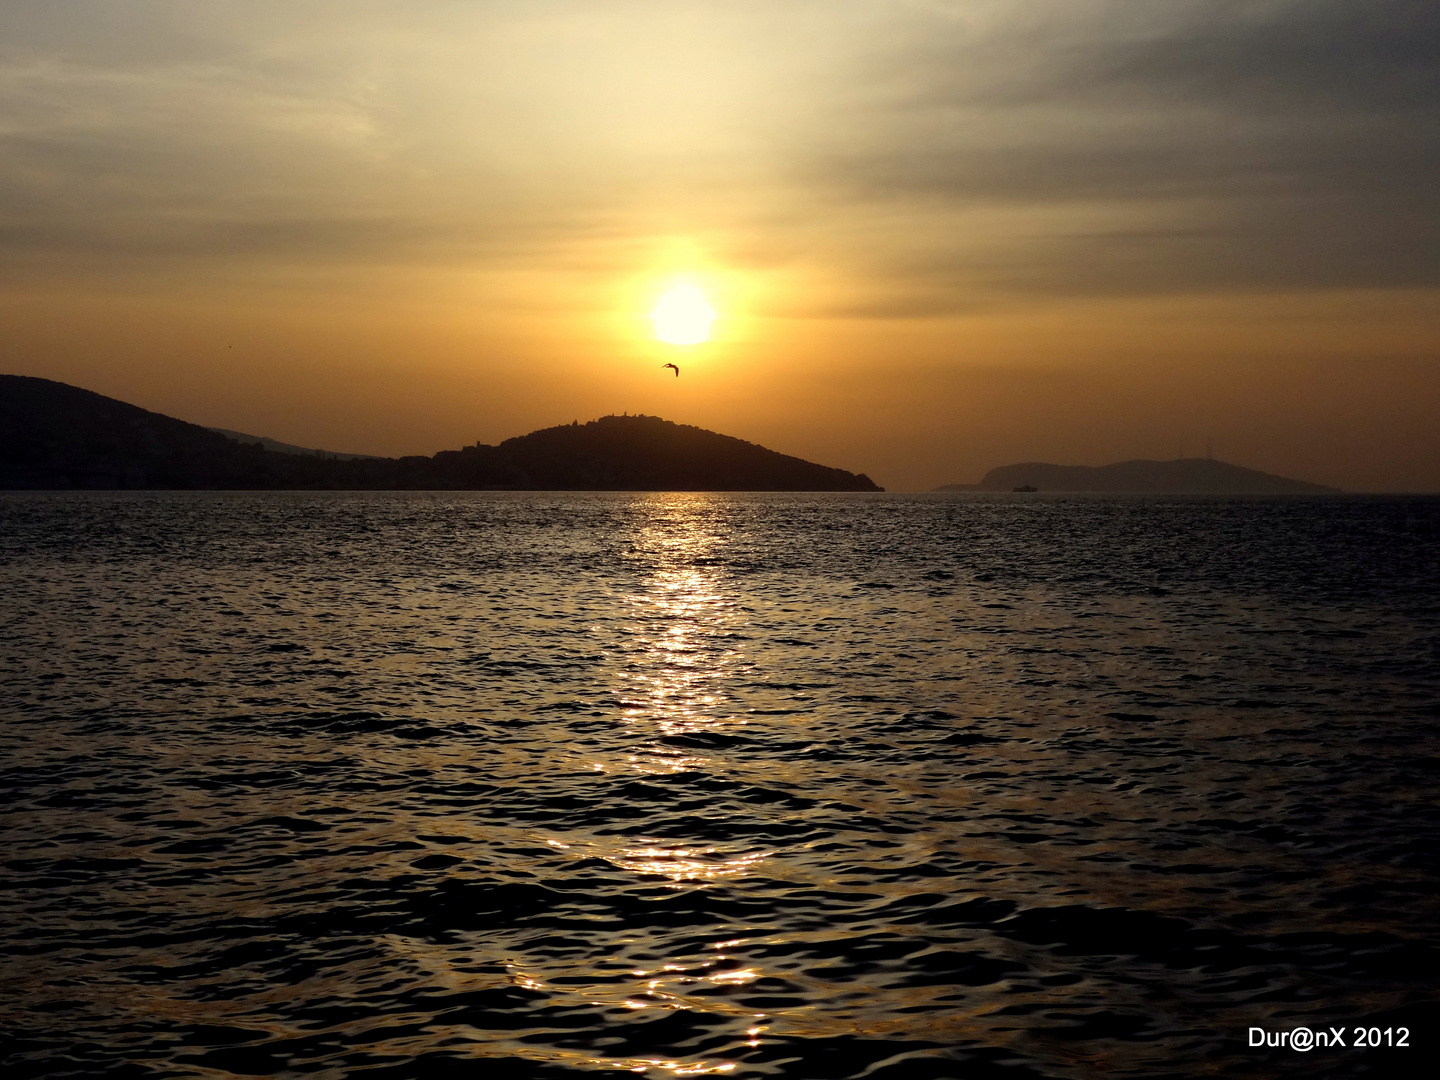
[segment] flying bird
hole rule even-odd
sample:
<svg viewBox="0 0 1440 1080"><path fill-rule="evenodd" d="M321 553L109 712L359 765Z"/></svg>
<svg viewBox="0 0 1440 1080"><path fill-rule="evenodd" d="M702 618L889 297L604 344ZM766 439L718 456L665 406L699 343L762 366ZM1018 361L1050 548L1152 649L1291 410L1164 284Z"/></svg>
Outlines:
<svg viewBox="0 0 1440 1080"><path fill-rule="evenodd" d="M664 368L668 368L673 369L676 377L678 378L679 374L679 369L677 365L673 363L667 363L661 366Z"/></svg>

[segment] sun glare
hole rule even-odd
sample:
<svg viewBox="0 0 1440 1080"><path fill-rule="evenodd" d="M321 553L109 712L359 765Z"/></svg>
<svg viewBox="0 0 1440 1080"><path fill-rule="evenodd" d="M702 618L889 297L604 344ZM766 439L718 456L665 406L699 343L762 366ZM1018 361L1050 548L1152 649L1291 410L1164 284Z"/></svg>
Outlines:
<svg viewBox="0 0 1440 1080"><path fill-rule="evenodd" d="M656 338L664 342L679 345L700 344L708 339L715 313L699 289L692 285L682 284L672 288L661 296L651 314L655 327Z"/></svg>

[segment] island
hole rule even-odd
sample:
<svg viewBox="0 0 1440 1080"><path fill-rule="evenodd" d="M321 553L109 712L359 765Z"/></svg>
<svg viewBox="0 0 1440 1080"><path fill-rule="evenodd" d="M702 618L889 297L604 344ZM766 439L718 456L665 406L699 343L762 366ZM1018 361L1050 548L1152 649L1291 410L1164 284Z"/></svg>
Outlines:
<svg viewBox="0 0 1440 1080"><path fill-rule="evenodd" d="M1341 489L1283 477L1210 458L1182 458L1163 461L1139 459L1095 467L1028 462L998 467L987 472L978 484L946 484L932 490L956 492L1218 494L1272 495L1277 494L1336 494Z"/></svg>
<svg viewBox="0 0 1440 1080"><path fill-rule="evenodd" d="M428 456L381 458L318 451L280 452L240 434L212 430L60 382L28 376L0 375L0 489L211 489L390 490L403 489L711 491L881 491L867 476L810 462L732 437L651 416L608 416L539 430L492 445L477 444Z"/></svg>

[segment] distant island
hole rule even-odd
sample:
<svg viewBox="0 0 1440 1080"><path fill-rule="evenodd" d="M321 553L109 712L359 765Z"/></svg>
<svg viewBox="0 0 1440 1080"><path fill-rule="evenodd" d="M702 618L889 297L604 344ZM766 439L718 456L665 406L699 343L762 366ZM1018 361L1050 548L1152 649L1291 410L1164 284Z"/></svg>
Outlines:
<svg viewBox="0 0 1440 1080"><path fill-rule="evenodd" d="M313 451L198 426L60 382L26 376L0 375L0 489L231 489L370 490L423 489L709 491L881 491L867 476L808 462L735 438L649 416L613 416L536 431L495 445L478 444L425 457L378 458Z"/></svg>
<svg viewBox="0 0 1440 1080"><path fill-rule="evenodd" d="M207 430L221 434L234 441L247 444L258 444L264 449L281 453L321 457L335 459L360 459L379 460L381 455L368 455L302 447L286 443L262 436L257 436L217 427L208 427Z"/></svg>
<svg viewBox="0 0 1440 1080"><path fill-rule="evenodd" d="M1187 494L1315 494L1338 493L1340 489L1278 476L1209 458L1185 458L1166 461L1132 460L1097 467L1028 462L1003 466L990 470L978 484L946 484L934 491L981 492L1059 492Z"/></svg>

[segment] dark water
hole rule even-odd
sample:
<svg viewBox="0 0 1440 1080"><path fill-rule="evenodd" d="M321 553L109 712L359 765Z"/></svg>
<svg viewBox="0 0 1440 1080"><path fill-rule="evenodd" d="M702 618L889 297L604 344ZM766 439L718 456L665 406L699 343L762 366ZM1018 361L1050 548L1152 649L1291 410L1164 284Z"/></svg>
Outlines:
<svg viewBox="0 0 1440 1080"><path fill-rule="evenodd" d="M3 1076L577 1077L615 1069L651 1076L966 1078L1409 1074L1435 1055L1440 664L1440 500L1379 498L1262 500L931 496L101 493L0 496L0 788L3 792ZM1246 1032L1361 1025L1409 1030L1409 1048L1250 1049Z"/></svg>

